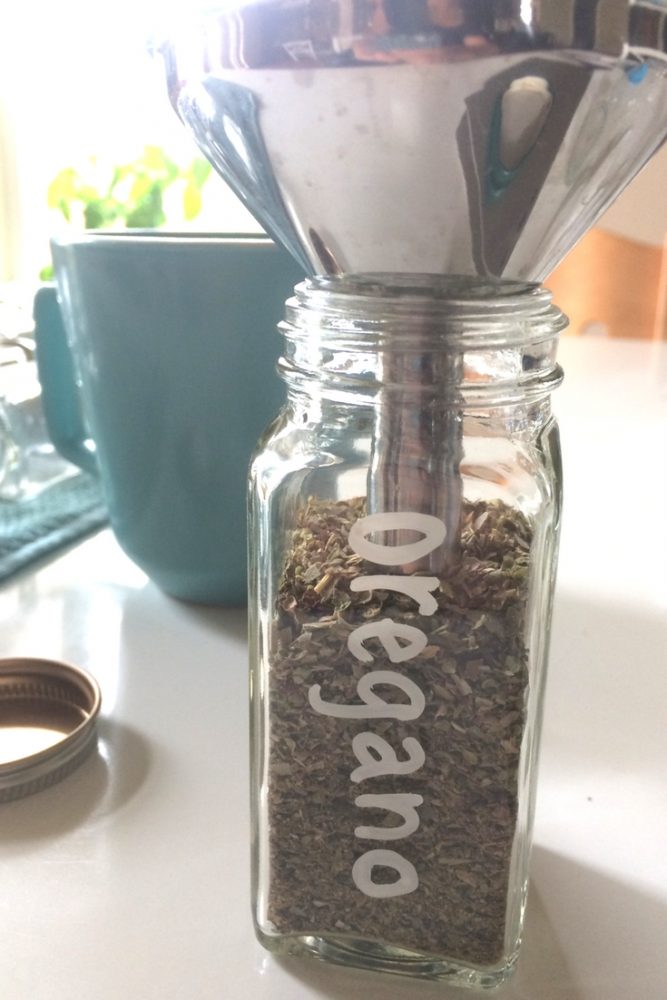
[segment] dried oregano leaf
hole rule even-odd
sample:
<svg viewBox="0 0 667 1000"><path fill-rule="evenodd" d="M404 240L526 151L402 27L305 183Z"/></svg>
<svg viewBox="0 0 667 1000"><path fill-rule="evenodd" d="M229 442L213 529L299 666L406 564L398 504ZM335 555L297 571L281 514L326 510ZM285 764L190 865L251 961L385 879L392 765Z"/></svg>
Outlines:
<svg viewBox="0 0 667 1000"><path fill-rule="evenodd" d="M350 936L483 966L497 962L503 953L509 872L517 820L518 775L528 681L528 654L524 642L529 560L533 532L528 518L501 502L463 502L458 559L440 580L435 615L420 615L412 598L392 591L352 592L350 580L375 570L348 547L349 528L366 513L364 498L333 502L310 497L299 514L282 570L276 603L269 672L268 793L270 876L268 918L279 933ZM310 685L319 684L325 701L359 704L356 688L360 676L387 660L379 640L366 643L376 660L369 668L348 652L347 639L356 626L380 617L415 625L427 635L427 645L417 657L400 665L403 673L417 683L426 696L426 709L417 721L336 719L316 713L307 701ZM357 889L351 877L352 864L371 847L396 847L418 870L419 886L412 894L386 899L369 898ZM425 765L409 775L376 777L354 784L349 777L359 762L351 749L354 735L370 730L385 738L402 758L402 740L416 737L425 752ZM381 809L359 809L354 798L365 793L417 793L422 796L418 829L404 840L385 843L359 839L354 832L359 825L391 826L397 819Z"/></svg>

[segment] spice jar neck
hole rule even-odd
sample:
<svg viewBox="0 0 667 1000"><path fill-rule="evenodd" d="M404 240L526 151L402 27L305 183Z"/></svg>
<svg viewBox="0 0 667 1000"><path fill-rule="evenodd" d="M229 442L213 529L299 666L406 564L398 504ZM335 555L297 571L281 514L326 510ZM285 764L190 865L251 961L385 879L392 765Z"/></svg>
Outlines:
<svg viewBox="0 0 667 1000"><path fill-rule="evenodd" d="M440 405L500 405L544 397L561 381L562 373L556 362L557 338L568 322L552 303L550 292L537 285L514 282L491 282L476 278L423 275L359 275L306 279L286 304L286 317L281 325L286 348L278 366L292 393L319 395L349 403L373 404L378 398L422 405L427 398L439 399Z"/></svg>

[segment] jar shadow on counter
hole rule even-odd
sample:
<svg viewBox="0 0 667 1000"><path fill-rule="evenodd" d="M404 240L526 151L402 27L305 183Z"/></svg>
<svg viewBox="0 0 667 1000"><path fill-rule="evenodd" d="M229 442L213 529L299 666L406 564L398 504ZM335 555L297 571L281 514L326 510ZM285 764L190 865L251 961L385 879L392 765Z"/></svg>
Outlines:
<svg viewBox="0 0 667 1000"><path fill-rule="evenodd" d="M248 629L247 620L247 610L246 606L232 607L226 607L193 603L171 598L178 607L185 610L190 618L220 634L239 641L246 642Z"/></svg>
<svg viewBox="0 0 667 1000"><path fill-rule="evenodd" d="M274 961L286 975L298 981L319 997L331 1000L431 1000L463 1000L467 996L487 996L496 1000L571 1000L585 1000L586 995L578 989L568 966L567 957L560 944L558 929L553 925L538 884L531 884L527 906L524 939L514 978L500 988L480 993L449 986L442 982L430 982L370 973L337 967L317 961L272 957L268 961ZM557 858L559 862L567 863L565 859ZM542 856L549 852L539 851Z"/></svg>
<svg viewBox="0 0 667 1000"><path fill-rule="evenodd" d="M85 823L89 824L115 812L135 796L146 780L151 766L151 756L148 743L136 730L109 718L101 718L98 723L98 743L87 760L69 776L48 788L26 797L0 805L0 844L5 858L40 849L44 842L64 835Z"/></svg>
<svg viewBox="0 0 667 1000"><path fill-rule="evenodd" d="M543 1000L583 1000L601 996L608 1000L624 1000L629 997L640 997L644 1000L663 1000L665 992L659 956L664 956L667 919L667 899L657 897L661 889L656 887L653 895L648 884L632 884L627 873L607 871L587 864L540 846L535 846L531 863L533 884L543 906L542 920L533 920L530 911L527 918L525 951L520 959L514 984L516 992L497 993L498 1000L521 1000L534 997ZM546 964L541 949L548 955L551 941L558 943L567 964L569 978L560 983L552 982L553 969Z"/></svg>

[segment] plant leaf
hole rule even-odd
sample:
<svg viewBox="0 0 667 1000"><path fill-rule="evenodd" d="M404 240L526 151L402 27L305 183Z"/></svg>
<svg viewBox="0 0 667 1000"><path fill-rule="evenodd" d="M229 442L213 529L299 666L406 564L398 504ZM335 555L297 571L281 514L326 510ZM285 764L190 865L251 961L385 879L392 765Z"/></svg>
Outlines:
<svg viewBox="0 0 667 1000"><path fill-rule="evenodd" d="M163 210L162 191L160 183L154 183L147 194L125 218L125 223L128 228L157 228L167 220Z"/></svg>
<svg viewBox="0 0 667 1000"><path fill-rule="evenodd" d="M190 222L198 215L201 210L202 203L202 199L199 187L190 179L185 188L183 194L183 208L185 219Z"/></svg>
<svg viewBox="0 0 667 1000"><path fill-rule="evenodd" d="M212 169L210 164L206 159L198 158L192 161L190 169L190 177L200 190L210 175Z"/></svg>

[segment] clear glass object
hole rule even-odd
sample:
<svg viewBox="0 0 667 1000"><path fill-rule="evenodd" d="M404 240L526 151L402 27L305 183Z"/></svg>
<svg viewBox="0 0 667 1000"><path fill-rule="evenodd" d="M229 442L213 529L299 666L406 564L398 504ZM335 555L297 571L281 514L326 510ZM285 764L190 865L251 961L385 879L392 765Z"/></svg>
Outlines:
<svg viewBox="0 0 667 1000"><path fill-rule="evenodd" d="M563 376L555 360L558 335L567 323L544 289L523 283L392 275L308 279L287 303L281 373L288 386L288 404L265 434L252 465L250 493L250 565L254 919L260 942L279 954L309 954L343 964L482 987L498 985L510 972L518 955L526 893L541 713L559 529L561 490L559 438L549 396Z"/></svg>
<svg viewBox="0 0 667 1000"><path fill-rule="evenodd" d="M35 362L27 360L0 366L0 501L27 502L52 484L77 473L78 469L59 455L50 439L42 408L41 388L37 375Z"/></svg>

